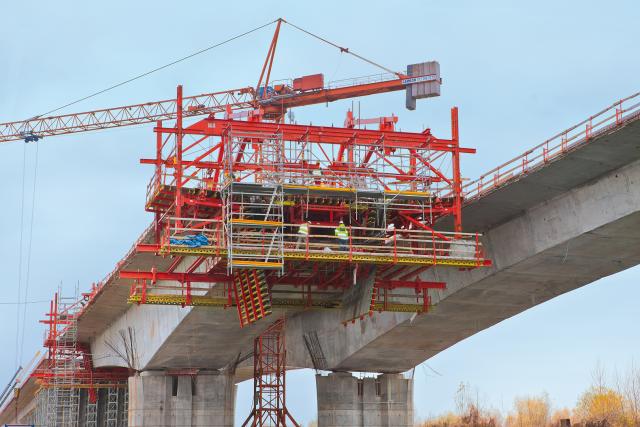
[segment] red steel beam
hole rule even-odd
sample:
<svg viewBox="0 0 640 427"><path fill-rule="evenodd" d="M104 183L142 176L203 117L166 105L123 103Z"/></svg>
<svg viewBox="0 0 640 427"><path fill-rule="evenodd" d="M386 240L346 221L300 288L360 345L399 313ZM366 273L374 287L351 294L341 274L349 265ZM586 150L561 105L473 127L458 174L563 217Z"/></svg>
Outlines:
<svg viewBox="0 0 640 427"><path fill-rule="evenodd" d="M194 283L211 283L228 282L233 279L229 276L222 274L194 273L174 273L147 271L120 271L120 279L151 280L153 283L159 280L168 281L177 281L183 283L189 282Z"/></svg>
<svg viewBox="0 0 640 427"><path fill-rule="evenodd" d="M292 96L273 97L272 99L265 100L260 103L266 113L279 113L288 108L317 104L321 104L338 100L389 92L403 90L407 87L403 80L406 76L402 78L395 78L386 81L353 85L337 88L328 88L306 93L299 94Z"/></svg>
<svg viewBox="0 0 640 427"><path fill-rule="evenodd" d="M279 134L283 140L328 144L368 146L378 144L380 140L385 140L384 147L389 148L426 149L446 152L475 153L476 149L458 147L455 141L437 138L429 133L418 133L344 128L324 126L317 126L261 122L247 122L247 121L206 118L184 129L184 134L216 136L223 136L232 131L237 134L250 133ZM173 134L177 133L176 128L154 128L155 132L169 133Z"/></svg>
<svg viewBox="0 0 640 427"><path fill-rule="evenodd" d="M398 288L409 288L418 290L435 289L446 289L446 282L416 281L394 280L384 280L382 281L375 282L374 286L380 289L386 289L390 290Z"/></svg>
<svg viewBox="0 0 640 427"><path fill-rule="evenodd" d="M141 243L136 245L136 252L143 253L155 253L159 252L160 248L160 244L143 244Z"/></svg>

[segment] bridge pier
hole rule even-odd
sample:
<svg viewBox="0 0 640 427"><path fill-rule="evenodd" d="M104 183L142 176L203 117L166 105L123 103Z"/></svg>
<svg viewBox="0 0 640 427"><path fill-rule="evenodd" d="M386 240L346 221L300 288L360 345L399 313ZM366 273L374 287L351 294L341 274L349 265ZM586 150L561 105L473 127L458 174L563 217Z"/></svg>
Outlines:
<svg viewBox="0 0 640 427"><path fill-rule="evenodd" d="M163 371L145 371L129 378L129 427L197 426L226 427L232 427L234 418L235 387L232 375L221 374L216 371L201 371L196 375L171 375Z"/></svg>
<svg viewBox="0 0 640 427"><path fill-rule="evenodd" d="M383 374L375 378L356 378L349 373L335 372L326 376L316 375L317 400L318 404L318 427L332 427L345 426L362 427L366 426L379 427L413 427L413 379L406 379L400 374Z"/></svg>

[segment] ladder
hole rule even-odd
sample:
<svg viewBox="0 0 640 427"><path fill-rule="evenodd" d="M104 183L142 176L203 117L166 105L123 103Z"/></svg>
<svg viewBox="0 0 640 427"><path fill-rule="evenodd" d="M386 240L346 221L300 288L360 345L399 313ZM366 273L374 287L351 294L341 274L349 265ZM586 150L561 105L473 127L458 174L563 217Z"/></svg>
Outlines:
<svg viewBox="0 0 640 427"><path fill-rule="evenodd" d="M230 274L236 269L277 269L283 271L284 267L284 222L283 207L284 201L282 184L231 183L223 189L224 207L224 221L227 255L227 267Z"/></svg>
<svg viewBox="0 0 640 427"><path fill-rule="evenodd" d="M278 134L254 133L238 134L231 132L224 137L225 145L224 171L225 179L221 192L223 203L223 218L227 255L227 268L230 275L236 269L279 269L282 274L284 270L284 220L283 207L284 201L283 190L285 157L282 136ZM251 176L244 174L242 169L237 170L236 163L241 159L261 164L262 170Z"/></svg>
<svg viewBox="0 0 640 427"><path fill-rule="evenodd" d="M233 279L234 292L239 319L241 328L271 314L272 310L271 301L271 295L266 280L265 271L257 269L241 269L234 272Z"/></svg>

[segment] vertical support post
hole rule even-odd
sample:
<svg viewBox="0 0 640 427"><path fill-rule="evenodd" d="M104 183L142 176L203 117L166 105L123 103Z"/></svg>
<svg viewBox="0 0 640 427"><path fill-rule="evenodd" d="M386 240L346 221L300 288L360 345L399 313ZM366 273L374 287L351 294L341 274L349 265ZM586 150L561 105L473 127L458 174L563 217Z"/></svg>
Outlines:
<svg viewBox="0 0 640 427"><path fill-rule="evenodd" d="M462 232L462 216L461 212L462 204L462 191L460 169L459 135L458 116L458 107L452 107L451 112L452 140L455 147L452 153L452 161L454 192L454 231L458 233ZM460 237L457 234L456 237Z"/></svg>
<svg viewBox="0 0 640 427"><path fill-rule="evenodd" d="M353 251L352 232L352 226L350 225L348 229L349 236L348 237L348 241L349 249L348 247L349 252L348 257L350 263L352 260Z"/></svg>
<svg viewBox="0 0 640 427"><path fill-rule="evenodd" d="M395 227L394 226L393 233L393 255L394 265L397 261L397 232Z"/></svg>
<svg viewBox="0 0 640 427"><path fill-rule="evenodd" d="M622 105L622 101L619 102L619 107L615 108L615 121L616 125L618 125L622 123L622 110L623 112Z"/></svg>
<svg viewBox="0 0 640 427"><path fill-rule="evenodd" d="M181 219L182 215L182 178L183 176L182 163L183 122L183 90L182 85L178 85L177 90L176 111L177 115L176 126L177 130L176 137L175 168L176 189L175 202L175 214L177 218L176 226L181 229L182 223Z"/></svg>
<svg viewBox="0 0 640 427"><path fill-rule="evenodd" d="M186 288L185 305L187 306L191 306L192 304L192 298L191 283L192 282L188 281L186 283Z"/></svg>
<svg viewBox="0 0 640 427"><path fill-rule="evenodd" d="M412 179L411 182L411 191L417 191L417 185L416 178L417 172L417 168L416 149L411 149L413 150L409 150L410 158L410 163L409 174Z"/></svg>
<svg viewBox="0 0 640 427"><path fill-rule="evenodd" d="M162 169L161 163L162 157L162 133L160 130L162 127L162 121L158 120L156 123L157 130L156 131L156 165L155 170L156 180L155 185L158 190L162 183L162 177L161 179ZM161 219L160 221L161 216L160 212L156 211L154 215L155 239L155 244L160 244L161 224L160 225Z"/></svg>

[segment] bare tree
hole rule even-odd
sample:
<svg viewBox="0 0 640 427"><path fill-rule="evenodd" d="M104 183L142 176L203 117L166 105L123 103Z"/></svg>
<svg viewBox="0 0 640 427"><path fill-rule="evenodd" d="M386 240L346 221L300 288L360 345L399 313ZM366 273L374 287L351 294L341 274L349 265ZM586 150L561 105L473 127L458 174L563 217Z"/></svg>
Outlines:
<svg viewBox="0 0 640 427"><path fill-rule="evenodd" d="M132 327L128 327L127 330L119 329L119 343L114 343L111 339L106 339L105 343L108 348L115 353L116 356L124 361L127 367L132 370L138 370L138 357L136 343L135 331Z"/></svg>
<svg viewBox="0 0 640 427"><path fill-rule="evenodd" d="M514 412L507 417L506 425L509 427L538 427L548 425L551 417L551 405L548 394L544 393L539 396L516 398L514 402Z"/></svg>

